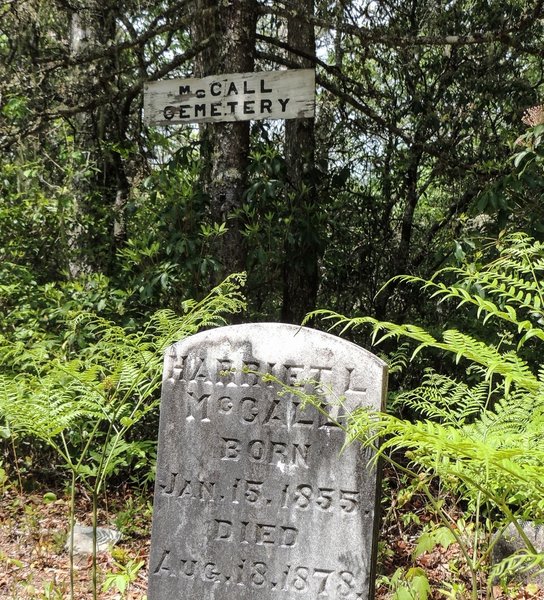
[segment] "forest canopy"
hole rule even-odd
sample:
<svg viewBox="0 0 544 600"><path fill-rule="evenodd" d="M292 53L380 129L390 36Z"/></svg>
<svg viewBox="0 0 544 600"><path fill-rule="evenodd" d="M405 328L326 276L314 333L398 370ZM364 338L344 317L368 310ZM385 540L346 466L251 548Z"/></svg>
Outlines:
<svg viewBox="0 0 544 600"><path fill-rule="evenodd" d="M0 163L2 191L0 257L5 278L22 269L36 283L96 289L93 305L138 312L177 304L181 299L199 295L231 271L248 271L249 318L297 321L318 305L347 312L362 311L378 316L407 315L418 301L392 287L387 294L376 294L389 278L404 273L427 275L450 261L460 260L483 237L516 227L540 236L543 229L541 173L530 168L520 175L509 160L514 142L525 130L521 115L542 98L542 3L511 0L507 2L399 0L380 2L360 0L273 2L252 0L74 1L13 0L1 2L0 65ZM168 78L303 67L317 70L317 119L226 124L203 127L145 127L143 120L143 84Z"/></svg>

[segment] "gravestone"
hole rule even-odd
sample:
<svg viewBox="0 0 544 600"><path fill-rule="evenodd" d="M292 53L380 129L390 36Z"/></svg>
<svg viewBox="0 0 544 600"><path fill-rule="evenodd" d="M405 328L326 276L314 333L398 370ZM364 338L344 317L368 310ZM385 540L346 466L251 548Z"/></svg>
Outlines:
<svg viewBox="0 0 544 600"><path fill-rule="evenodd" d="M377 531L378 470L367 466L371 454L357 443L344 448L345 434L340 426L343 414L361 406L382 409L386 383L386 366L381 360L360 347L323 332L281 324L250 324L225 327L200 333L172 346L166 353L161 405L159 443L149 575L148 600L341 600L366 600L373 597ZM297 394L277 395L282 386L276 380L320 394L325 404L323 413L311 406L303 408ZM275 380L264 378L259 374L271 374Z"/></svg>
<svg viewBox="0 0 544 600"><path fill-rule="evenodd" d="M528 550L526 544L515 525L511 522L493 547L492 556L492 563L495 565L517 553ZM544 525L528 521L519 521L519 525L527 538L531 543L537 553L544 554ZM516 572L510 579L525 584L536 584L544 591L544 570L542 573L537 567L524 572Z"/></svg>

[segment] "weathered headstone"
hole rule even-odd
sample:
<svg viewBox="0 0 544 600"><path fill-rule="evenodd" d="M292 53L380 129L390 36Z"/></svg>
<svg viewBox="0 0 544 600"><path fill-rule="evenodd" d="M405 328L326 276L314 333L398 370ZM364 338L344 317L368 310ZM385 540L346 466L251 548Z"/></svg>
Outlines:
<svg viewBox="0 0 544 600"><path fill-rule="evenodd" d="M506 529L493 547L492 558L492 563L496 564L507 558L521 551L527 551L526 543L512 522ZM544 525L526 521L520 521L519 525L537 553L544 554ZM523 572L513 573L511 579L526 584L537 584L544 591L544 573L536 568Z"/></svg>
<svg viewBox="0 0 544 600"><path fill-rule="evenodd" d="M386 387L386 365L364 349L326 333L283 324L252 324L226 327L194 335L167 350L162 394L158 458L149 577L149 600L321 600L366 600L373 597L376 544L378 472L366 466L370 455L355 443L342 450L346 434L334 423L343 413L361 405L381 409ZM302 410L297 395L278 396L279 385L254 373L269 373L287 385L303 382L307 391L326 388L327 415L310 406Z"/></svg>

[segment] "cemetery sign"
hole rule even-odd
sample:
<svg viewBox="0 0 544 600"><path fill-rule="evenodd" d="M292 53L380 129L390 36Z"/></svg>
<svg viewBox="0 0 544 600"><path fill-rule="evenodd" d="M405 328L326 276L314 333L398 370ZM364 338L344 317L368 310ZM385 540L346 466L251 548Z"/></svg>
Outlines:
<svg viewBox="0 0 544 600"><path fill-rule="evenodd" d="M198 79L174 79L146 83L144 89L144 109L145 119L148 124L157 125L274 119L310 118L314 116L315 104L315 71L310 69L290 70L253 73L216 75Z"/></svg>

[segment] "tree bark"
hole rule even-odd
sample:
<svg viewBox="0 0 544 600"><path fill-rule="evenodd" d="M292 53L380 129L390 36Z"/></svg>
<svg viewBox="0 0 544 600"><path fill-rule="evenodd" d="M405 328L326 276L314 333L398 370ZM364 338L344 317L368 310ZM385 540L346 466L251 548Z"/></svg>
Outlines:
<svg viewBox="0 0 544 600"><path fill-rule="evenodd" d="M126 134L126 116L116 106L113 100L95 107L79 111L74 118L77 147L84 149L82 155L86 157L86 164L76 165L77 171L73 179L74 200L71 223L67 236L69 248L69 259L68 270L72 278L95 271L108 271L111 267L116 249L126 242L125 208L130 189L123 162L115 147L124 145ZM86 64L85 57L99 48L107 48L114 43L117 30L116 14L114 9L90 2L85 9L72 12L70 28L71 58L76 62L71 77L72 104L77 107L82 97L108 93L113 97L114 92L110 89L119 70L116 53L111 54L99 63ZM111 219L109 223L102 223L104 207ZM79 58L83 59L83 66L78 65Z"/></svg>
<svg viewBox="0 0 544 600"><path fill-rule="evenodd" d="M281 318L282 322L300 323L307 312L315 308L318 288L319 231L316 218L318 205L317 196L317 173L315 167L315 132L314 119L294 119L286 122L285 151L288 177L292 190L290 231L286 235L283 271L283 295ZM288 46L293 49L290 59L301 68L314 68L314 61L310 58L315 56L315 33L311 19L314 14L314 0L301 0L297 4L297 10L288 18ZM305 53L304 57L297 54L297 50Z"/></svg>
<svg viewBox="0 0 544 600"><path fill-rule="evenodd" d="M217 280L221 280L228 274L244 270L246 266L246 250L241 230L241 220L237 213L242 207L247 183L247 173L250 135L249 122L243 122L207 124L201 127L201 141L203 165L202 187L209 198L211 218L215 223L226 223L227 231L214 242L214 252L219 264ZM196 0L195 33L199 42L212 35L211 47L200 54L196 69L198 77L213 74L249 72L254 71L255 36L257 8L256 0L234 0L218 2L207 0Z"/></svg>
<svg viewBox="0 0 544 600"><path fill-rule="evenodd" d="M68 270L70 278L74 279L80 276L91 272L92 268L86 248L89 244L88 233L85 226L87 219L87 213L86 200L91 193L88 179L78 173L73 177L73 205L71 217L68 222L66 236L68 247ZM82 11L76 11L71 14L70 27L70 48L71 56L75 59L85 52L92 34L88 16ZM92 142L88 133L92 128L91 115L87 113L76 114L77 132L78 136L83 139L83 144L79 139L80 144L86 148L87 161L91 161L89 147ZM74 77L79 81L79 71L76 66Z"/></svg>

